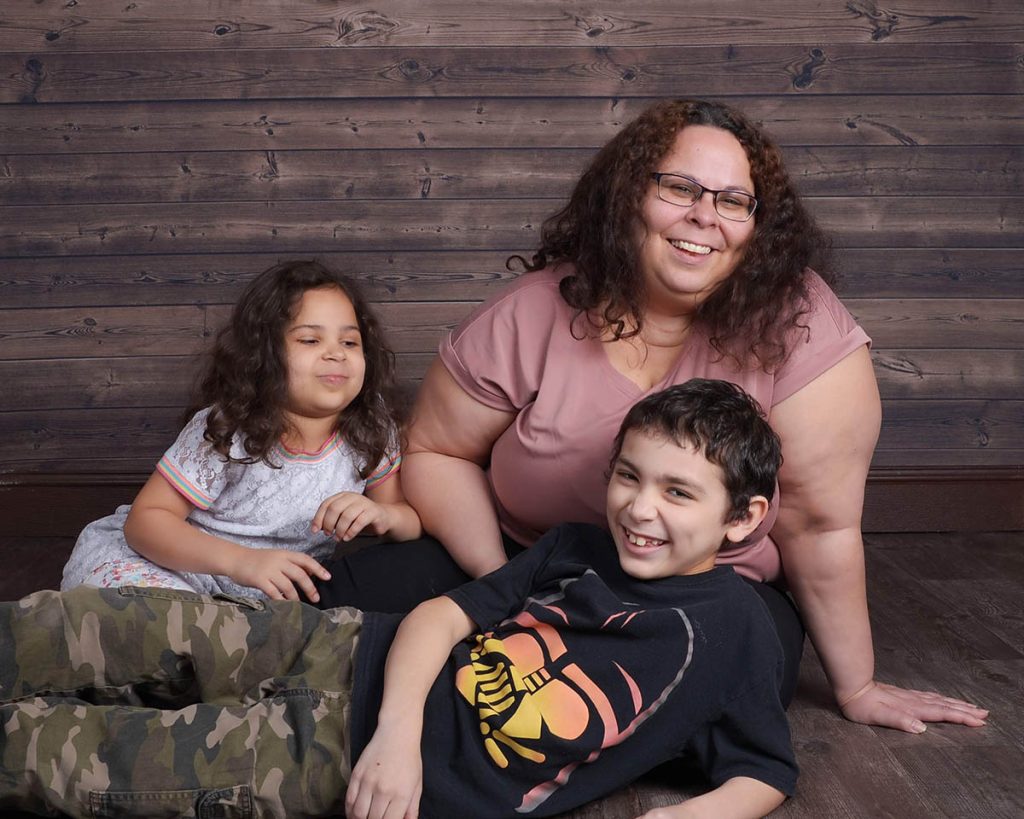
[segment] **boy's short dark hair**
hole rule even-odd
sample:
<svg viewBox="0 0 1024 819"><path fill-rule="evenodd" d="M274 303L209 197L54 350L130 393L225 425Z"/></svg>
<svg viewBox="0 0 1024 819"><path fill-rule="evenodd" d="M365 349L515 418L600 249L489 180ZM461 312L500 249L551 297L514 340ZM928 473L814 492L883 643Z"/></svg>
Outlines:
<svg viewBox="0 0 1024 819"><path fill-rule="evenodd" d="M780 440L767 422L757 402L739 387L726 381L695 378L642 399L627 412L614 441L611 464L618 459L626 433L634 430L642 433L665 436L679 444L688 443L696 447L706 459L722 468L731 505L727 521L741 520L746 514L751 498L759 494L771 500L774 493L777 474L782 461Z"/></svg>

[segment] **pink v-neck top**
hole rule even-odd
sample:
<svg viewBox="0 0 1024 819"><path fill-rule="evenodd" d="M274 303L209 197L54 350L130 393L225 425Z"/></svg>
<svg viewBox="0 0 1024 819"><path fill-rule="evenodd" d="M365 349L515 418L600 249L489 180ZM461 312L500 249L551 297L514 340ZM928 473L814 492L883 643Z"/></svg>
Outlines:
<svg viewBox="0 0 1024 819"><path fill-rule="evenodd" d="M787 361L772 374L759 369L740 369L717 355L697 326L693 328L677 363L662 382L646 391L613 367L599 338L573 338L570 325L575 311L559 296L558 283L568 270L564 267L521 275L508 289L480 306L440 344L440 359L463 390L485 406L516 414L516 418L494 444L488 474L502 529L519 543L532 544L547 528L569 521L605 524L606 477L612 441L626 412L639 398L694 377L725 379L743 387L768 411L870 340L818 274L808 271L812 310L803 320L810 330L800 335ZM778 491L766 521L746 542L719 554L719 562L731 564L743 574L758 580L778 579L781 568L778 550L768 535L777 515Z"/></svg>

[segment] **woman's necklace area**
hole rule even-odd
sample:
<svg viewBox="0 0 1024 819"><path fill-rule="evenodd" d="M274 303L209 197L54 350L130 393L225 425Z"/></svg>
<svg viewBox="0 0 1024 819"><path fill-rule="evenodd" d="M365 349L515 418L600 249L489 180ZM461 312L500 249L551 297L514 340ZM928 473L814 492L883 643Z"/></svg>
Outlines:
<svg viewBox="0 0 1024 819"><path fill-rule="evenodd" d="M604 347L609 360L614 368L645 392L660 384L674 367L683 351L691 324L688 320L685 325L678 325L674 332L661 331L646 322L639 335L607 341Z"/></svg>

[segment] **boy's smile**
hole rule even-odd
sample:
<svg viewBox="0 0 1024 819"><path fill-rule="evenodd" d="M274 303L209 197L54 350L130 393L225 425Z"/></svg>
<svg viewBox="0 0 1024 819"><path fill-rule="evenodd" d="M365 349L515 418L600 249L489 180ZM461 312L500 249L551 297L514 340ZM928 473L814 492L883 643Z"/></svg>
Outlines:
<svg viewBox="0 0 1024 819"><path fill-rule="evenodd" d="M620 454L613 467L607 495L607 518L623 570L637 579L651 579L704 572L712 568L719 548L726 539L736 543L753 529L749 519L729 523L725 520L731 506L722 469L706 459L702 453L689 443L681 446L667 437L631 430L625 436Z"/></svg>

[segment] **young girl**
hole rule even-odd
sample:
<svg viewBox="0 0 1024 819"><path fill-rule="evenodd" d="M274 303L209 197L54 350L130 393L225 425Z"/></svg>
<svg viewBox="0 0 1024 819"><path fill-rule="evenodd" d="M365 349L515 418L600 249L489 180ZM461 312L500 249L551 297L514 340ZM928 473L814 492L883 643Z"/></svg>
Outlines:
<svg viewBox="0 0 1024 819"><path fill-rule="evenodd" d="M395 413L387 400L393 378L394 358L368 305L347 279L314 261L285 262L261 274L243 293L227 326L221 330L198 388L194 414L131 505L85 527L64 570L62 590L84 583L99 586L155 586L277 599L320 598L310 577L330 578L318 561L331 555L336 540L348 540L363 531L404 541L421 535L420 519L405 500L396 476L401 461Z"/></svg>

